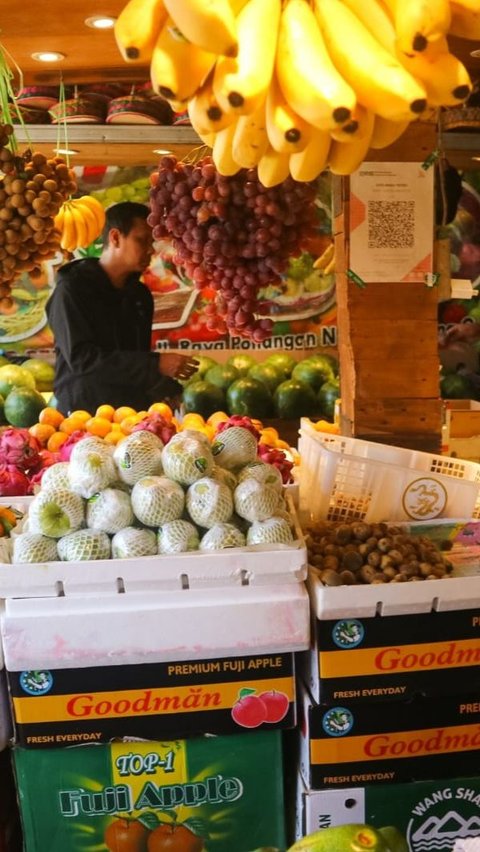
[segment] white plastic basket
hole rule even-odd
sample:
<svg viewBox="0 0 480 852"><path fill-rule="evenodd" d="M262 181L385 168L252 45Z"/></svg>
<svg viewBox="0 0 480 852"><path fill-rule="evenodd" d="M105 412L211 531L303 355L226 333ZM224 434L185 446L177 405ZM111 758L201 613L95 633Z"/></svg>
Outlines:
<svg viewBox="0 0 480 852"><path fill-rule="evenodd" d="M300 476L300 511L313 519L383 521L423 521L438 518L480 518L480 464L446 456L432 454L316 431L308 419L302 417L298 449L301 457Z"/></svg>

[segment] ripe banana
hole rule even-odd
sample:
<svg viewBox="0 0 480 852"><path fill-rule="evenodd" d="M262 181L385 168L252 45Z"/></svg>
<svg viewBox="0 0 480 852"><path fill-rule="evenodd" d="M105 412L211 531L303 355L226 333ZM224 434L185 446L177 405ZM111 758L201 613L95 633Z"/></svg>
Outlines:
<svg viewBox="0 0 480 852"><path fill-rule="evenodd" d="M370 146L370 141L373 131L375 117L372 111L365 110L365 114L361 120L364 126L364 132L363 137L351 142L345 143L334 141L331 146L328 158L328 163L330 171L334 174L339 175L350 175L359 167L365 158Z"/></svg>
<svg viewBox="0 0 480 852"><path fill-rule="evenodd" d="M308 143L311 133L312 126L294 112L283 96L275 73L274 74L267 94L266 105L266 124L268 139L271 145L277 152L294 153L303 150Z"/></svg>
<svg viewBox="0 0 480 852"><path fill-rule="evenodd" d="M236 59L220 58L216 64L213 85L214 91L219 104L226 112L234 110L236 114L247 115L257 109L264 100L272 78L275 61L275 55L282 0L249 0L237 17L238 53Z"/></svg>
<svg viewBox="0 0 480 852"><path fill-rule="evenodd" d="M313 12L308 3L303 0L287 0L281 15L277 49L276 68L277 77L283 94L290 107L303 119L313 125L322 129L329 129L348 120L356 102L356 96L353 88L343 79L343 75L334 66L328 52Z"/></svg>
<svg viewBox="0 0 480 852"><path fill-rule="evenodd" d="M355 108L349 121L335 129L330 131L330 134L333 139L340 142L350 142L363 137L366 131L366 126L364 118L366 110L362 105L357 103Z"/></svg>
<svg viewBox="0 0 480 852"><path fill-rule="evenodd" d="M266 152L259 161L257 168L258 178L264 187L269 188L277 185L287 179L289 175L289 163L290 157L289 153L277 152L270 145Z"/></svg>
<svg viewBox="0 0 480 852"><path fill-rule="evenodd" d="M308 182L315 179L320 173L326 169L331 141L329 133L318 128L312 127L309 141L303 151L296 153L290 155L289 164L290 173L294 180L302 182Z"/></svg>
<svg viewBox="0 0 480 852"><path fill-rule="evenodd" d="M360 102L370 110L386 118L400 121L412 118L426 108L426 93L424 87L403 68L399 61L394 58L374 37L351 10L339 0L314 0L315 12L332 59L346 80L354 87Z"/></svg>
<svg viewBox="0 0 480 852"><path fill-rule="evenodd" d="M70 202L67 202L63 205L64 211L61 236L60 245L62 249L72 253L77 246L77 236L74 217Z"/></svg>
<svg viewBox="0 0 480 852"><path fill-rule="evenodd" d="M81 199L77 199L72 202L73 213L76 225L77 235L77 247L86 247L96 240L101 235L101 230L99 229L96 217L92 210L87 206L83 204ZM78 219L82 219L84 224L78 227Z"/></svg>
<svg viewBox="0 0 480 852"><path fill-rule="evenodd" d="M235 115L231 112L224 112L220 106L214 94L212 85L214 69L212 69L205 81L188 103L188 112L193 127L199 132L199 128L204 133L213 133L223 129L234 121Z"/></svg>
<svg viewBox="0 0 480 852"><path fill-rule="evenodd" d="M215 166L220 174L226 176L231 176L237 173L240 169L240 165L233 159L232 150L233 137L235 129L235 122L216 134L212 151L212 156Z"/></svg>
<svg viewBox="0 0 480 852"><path fill-rule="evenodd" d="M153 49L161 29L165 23L168 15L162 0L129 0L118 16L114 28L114 33L118 47L125 61L146 63L150 61Z"/></svg>
<svg viewBox="0 0 480 852"><path fill-rule="evenodd" d="M192 98L205 79L215 62L215 55L188 41L178 29L171 18L169 18L160 33L153 49L150 67L151 80L155 91L167 98L182 101Z"/></svg>
<svg viewBox="0 0 480 852"><path fill-rule="evenodd" d="M454 106L466 99L471 92L472 84L467 70L460 60L447 50L430 61L422 53L409 56L405 54L399 54L399 58L403 66L425 86L429 107L446 106Z"/></svg>
<svg viewBox="0 0 480 852"><path fill-rule="evenodd" d="M395 142L406 130L410 122L394 122L376 115L374 125L372 137L370 141L370 147L374 149L381 149L387 147Z"/></svg>
<svg viewBox="0 0 480 852"><path fill-rule="evenodd" d="M81 204L90 208L94 214L97 221L97 227L100 234L103 230L106 218L105 209L99 200L89 195L84 195L78 199Z"/></svg>
<svg viewBox="0 0 480 852"><path fill-rule="evenodd" d="M399 49L407 53L422 52L426 49L429 43L434 43L446 35L450 27L451 15L449 0L384 0L394 19L397 36L397 42Z"/></svg>
<svg viewBox="0 0 480 852"><path fill-rule="evenodd" d="M335 247L332 241L325 249L321 255L316 259L313 265L313 269L324 269L334 260L335 252Z"/></svg>
<svg viewBox="0 0 480 852"><path fill-rule="evenodd" d="M452 16L450 28L450 34L459 37L472 40L480 40L480 4L474 0L470 3L465 0L462 2L451 2L450 6Z"/></svg>
<svg viewBox="0 0 480 852"><path fill-rule="evenodd" d="M228 0L164 0L165 7L178 28L185 36L191 42L207 52L224 55L235 55L237 50L237 44L236 25L234 12Z"/></svg>
<svg viewBox="0 0 480 852"><path fill-rule="evenodd" d="M255 167L266 152L268 147L268 139L266 127L265 102L258 109L248 116L239 116L236 122L235 130L233 135L232 150L233 159L243 168L251 168Z"/></svg>
<svg viewBox="0 0 480 852"><path fill-rule="evenodd" d="M392 18L385 7L380 0L362 0L362 3L357 0L341 0L355 15L381 45L391 53L395 55L396 47L396 33Z"/></svg>

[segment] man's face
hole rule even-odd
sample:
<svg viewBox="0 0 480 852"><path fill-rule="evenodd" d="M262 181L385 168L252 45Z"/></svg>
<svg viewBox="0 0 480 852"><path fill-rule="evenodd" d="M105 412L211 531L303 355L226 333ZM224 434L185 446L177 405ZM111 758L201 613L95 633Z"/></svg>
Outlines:
<svg viewBox="0 0 480 852"><path fill-rule="evenodd" d="M118 255L129 272L136 272L141 273L148 267L152 253L153 245L152 230L145 220L139 218L134 220L132 227L128 235L124 235L117 231L111 234L114 240Z"/></svg>

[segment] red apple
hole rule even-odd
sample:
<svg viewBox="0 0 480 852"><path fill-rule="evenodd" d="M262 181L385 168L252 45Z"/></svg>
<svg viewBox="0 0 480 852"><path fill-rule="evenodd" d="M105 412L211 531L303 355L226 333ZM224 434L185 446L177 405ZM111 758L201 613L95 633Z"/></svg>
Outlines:
<svg viewBox="0 0 480 852"><path fill-rule="evenodd" d="M149 834L149 830L135 819L120 818L109 824L105 832L104 839L105 844L111 852L147 852L147 838Z"/></svg>
<svg viewBox="0 0 480 852"><path fill-rule="evenodd" d="M147 848L149 852L201 852L204 846L202 838L196 835L183 825L171 824L160 824L157 828L152 831L148 839Z"/></svg>
<svg viewBox="0 0 480 852"><path fill-rule="evenodd" d="M287 695L282 692L279 692L275 690L272 690L262 693L257 697L265 704L267 715L264 721L268 723L276 723L282 720L288 712L290 703Z"/></svg>
<svg viewBox="0 0 480 852"><path fill-rule="evenodd" d="M267 711L266 706L262 700L256 695L250 694L238 700L234 705L231 712L232 717L237 724L243 727L250 728L256 728L267 720Z"/></svg>

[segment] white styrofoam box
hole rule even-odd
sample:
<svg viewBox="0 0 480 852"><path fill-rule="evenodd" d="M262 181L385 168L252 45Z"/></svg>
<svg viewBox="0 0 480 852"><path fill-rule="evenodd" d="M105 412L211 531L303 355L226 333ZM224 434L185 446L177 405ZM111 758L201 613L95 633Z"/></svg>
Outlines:
<svg viewBox="0 0 480 852"><path fill-rule="evenodd" d="M480 838L471 838L469 839L457 840L453 848L452 852L480 852Z"/></svg>
<svg viewBox="0 0 480 852"><path fill-rule="evenodd" d="M298 448L301 457L300 474L300 509L314 519L343 520L388 521L429 520L437 518L467 517L480 517L480 465L469 461L427 453L316 431L308 419L302 417Z"/></svg>
<svg viewBox="0 0 480 852"><path fill-rule="evenodd" d="M296 584L307 577L307 557L305 544L292 497L287 492L286 499L295 535L294 543L287 545L259 545L215 551L152 556L132 559L67 562L62 561L39 564L20 564L0 563L0 598L20 597L69 596L95 592L108 594L133 591L190 590L200 588L235 587L249 585Z"/></svg>
<svg viewBox="0 0 480 852"><path fill-rule="evenodd" d="M306 650L309 645L310 633L309 600L304 583L230 587L163 592L155 591L124 594L12 599L5 602L5 612L1 626L6 668L11 671L41 668L81 668L89 666L135 664L165 661L208 659L216 657Z"/></svg>

